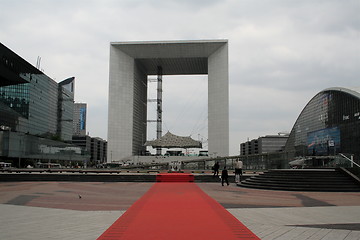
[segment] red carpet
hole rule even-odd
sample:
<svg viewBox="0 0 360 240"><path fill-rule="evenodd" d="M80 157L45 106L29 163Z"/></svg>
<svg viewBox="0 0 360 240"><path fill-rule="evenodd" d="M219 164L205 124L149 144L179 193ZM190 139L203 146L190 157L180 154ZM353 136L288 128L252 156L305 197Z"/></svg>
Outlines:
<svg viewBox="0 0 360 240"><path fill-rule="evenodd" d="M194 182L194 176L193 174L181 173L165 173L161 174L157 174L156 177L156 182Z"/></svg>
<svg viewBox="0 0 360 240"><path fill-rule="evenodd" d="M99 240L112 239L146 239L169 240L184 239L188 240L193 239L218 239L260 239L255 235L218 203L206 194L194 183L155 183L144 196L136 202L98 238Z"/></svg>

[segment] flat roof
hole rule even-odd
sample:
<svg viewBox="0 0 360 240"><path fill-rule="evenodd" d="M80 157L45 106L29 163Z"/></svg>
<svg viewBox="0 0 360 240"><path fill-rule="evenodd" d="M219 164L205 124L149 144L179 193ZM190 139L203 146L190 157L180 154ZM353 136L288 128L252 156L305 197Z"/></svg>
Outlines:
<svg viewBox="0 0 360 240"><path fill-rule="evenodd" d="M220 39L222 40L210 40L162 41L141 41L119 42L111 42L110 46L120 50L135 59L136 63L142 65L148 75L157 75L157 66L162 66L164 76L165 75L198 74L208 74L208 57L210 56L220 48L228 43L228 40Z"/></svg>

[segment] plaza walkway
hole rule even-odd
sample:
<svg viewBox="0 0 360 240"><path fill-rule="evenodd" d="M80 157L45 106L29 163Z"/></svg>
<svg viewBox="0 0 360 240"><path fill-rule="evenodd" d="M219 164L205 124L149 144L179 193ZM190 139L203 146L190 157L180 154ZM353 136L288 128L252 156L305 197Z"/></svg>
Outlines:
<svg viewBox="0 0 360 240"><path fill-rule="evenodd" d="M154 183L101 183L59 182L9 182L0 184L0 239L96 239L104 233L114 222L152 187ZM251 231L261 239L360 239L360 193L295 192L274 191L247 189L238 187L233 184L223 187L218 183L193 183L214 199ZM181 227L173 233L178 236L181 232ZM142 228L138 228L141 233Z"/></svg>

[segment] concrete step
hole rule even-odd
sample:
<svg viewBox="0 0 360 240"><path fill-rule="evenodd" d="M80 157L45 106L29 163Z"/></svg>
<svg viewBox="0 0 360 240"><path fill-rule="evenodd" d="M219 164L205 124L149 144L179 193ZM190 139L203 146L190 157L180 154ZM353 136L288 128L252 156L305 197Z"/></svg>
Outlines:
<svg viewBox="0 0 360 240"><path fill-rule="evenodd" d="M286 177L274 177L268 176L270 177L264 176L259 176L254 179L261 181L262 180L270 180L275 182L276 181L283 182L285 178L287 182L343 182L352 181L351 179L345 176L334 177L322 178L309 178L299 177L295 178L295 177L290 178Z"/></svg>
<svg viewBox="0 0 360 240"><path fill-rule="evenodd" d="M161 174L157 174L156 177L156 181L159 182L194 182L194 175L185 173L165 173Z"/></svg>
<svg viewBox="0 0 360 240"><path fill-rule="evenodd" d="M304 188L310 187L317 188L328 189L332 188L341 189L352 188L357 187L356 185L352 184L336 185L330 184L306 183L300 183L294 184L296 183L290 184L282 183L264 182L258 183L260 182L243 181L242 184L245 185L245 184L255 186L276 186L284 188L288 187L293 188L293 187Z"/></svg>
<svg viewBox="0 0 360 240"><path fill-rule="evenodd" d="M353 185L354 183L353 181L349 179L345 179L337 181L338 180L330 181L312 181L309 179L308 179L305 181L287 181L281 180L279 179L275 181L271 179L249 179L245 181L247 182L258 183L258 184L263 183L269 183L283 185L303 185L314 184L327 186L328 185L336 186L337 185L341 186L344 185Z"/></svg>
<svg viewBox="0 0 360 240"><path fill-rule="evenodd" d="M275 186L255 185L250 185L246 183L240 183L242 184L238 184L238 186L249 188L260 189L269 190L273 190L292 191L308 191L327 192L358 192L360 191L358 187L338 188L328 188L309 186L304 187L290 186L283 187L281 186Z"/></svg>
<svg viewBox="0 0 360 240"><path fill-rule="evenodd" d="M347 191L353 191L357 192L360 191L360 185L347 175L335 169L315 170L302 170L272 170L256 176L254 176L243 181L237 185L244 187L264 189L281 190L310 191L340 191L338 192Z"/></svg>

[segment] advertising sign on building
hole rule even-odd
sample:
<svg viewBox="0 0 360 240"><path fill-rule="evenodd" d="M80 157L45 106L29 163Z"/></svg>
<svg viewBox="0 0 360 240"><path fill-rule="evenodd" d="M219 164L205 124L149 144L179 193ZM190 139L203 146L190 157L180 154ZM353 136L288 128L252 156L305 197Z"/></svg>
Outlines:
<svg viewBox="0 0 360 240"><path fill-rule="evenodd" d="M86 130L86 108L80 108L80 130Z"/></svg>
<svg viewBox="0 0 360 240"><path fill-rule="evenodd" d="M320 130L308 133L307 140L308 149L308 153L311 155L330 155L340 151L340 130L337 126L333 128L322 129Z"/></svg>

